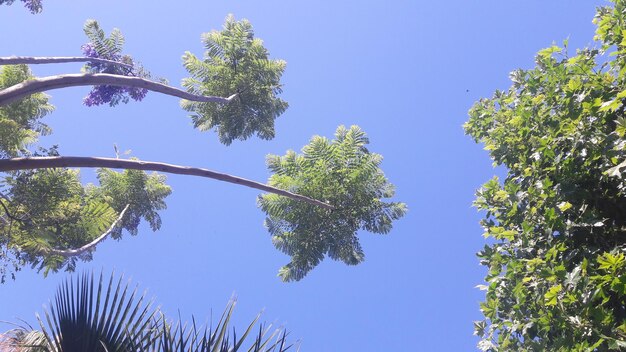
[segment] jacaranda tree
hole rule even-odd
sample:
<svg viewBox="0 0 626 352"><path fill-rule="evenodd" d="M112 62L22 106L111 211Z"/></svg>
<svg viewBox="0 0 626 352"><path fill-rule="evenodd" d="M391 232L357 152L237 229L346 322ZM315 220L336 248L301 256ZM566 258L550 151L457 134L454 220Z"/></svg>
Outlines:
<svg viewBox="0 0 626 352"><path fill-rule="evenodd" d="M161 225L160 211L166 208L165 198L172 192L163 175L146 171L154 171L206 177L255 188L269 193L259 197L259 205L267 215L266 224L276 248L291 256L291 261L278 272L284 281L299 280L327 256L351 265L360 263L365 258L357 236L360 229L376 233L389 233L393 222L406 212L405 204L385 201L395 193L379 167L382 157L367 150L368 137L356 126L338 128L334 141L315 136L302 150L302 156L290 150L285 157L268 156L268 166L273 173L269 185L205 169L130 159L62 155L57 146L45 148L35 145L38 136L50 133L52 129L41 120L53 110L44 91L77 86L92 86L83 103L88 106L142 101L148 92L170 95L182 98L181 106L190 113L194 126L202 131L216 131L220 141L226 145L255 136L266 140L274 137L274 122L289 106L279 96L282 90L280 80L286 66L285 61L272 59L247 20L238 21L232 16L228 16L222 30L203 34L204 55L201 59L189 52L183 54L183 64L189 73L181 89L168 85L165 80L156 78L123 51L124 38L117 28L107 36L94 19L86 22L84 30L89 41L81 46L83 55L75 57L0 57L0 221L0 277L2 281L25 265L30 265L46 272L59 269L74 270L78 260L90 260L98 243L109 237L120 239L124 233L135 235L141 221L145 221L156 231ZM35 78L27 65L64 63L85 62L82 72ZM99 185L82 185L75 167L97 168ZM33 13L40 10L41 2L23 1Z"/></svg>
<svg viewBox="0 0 626 352"><path fill-rule="evenodd" d="M478 191L475 206L487 213L482 223L487 237L493 240L477 255L487 268L485 301L479 305L486 319L475 323L475 333L482 338L478 346L484 351L577 351L620 350L626 348L626 30L626 0L615 0L613 6L599 8L594 22L597 26L595 47L581 49L573 53L566 47L553 46L538 52L534 69L511 72L512 87L506 91L497 91L492 98L478 101L470 111L470 118L465 127L466 133L485 145L496 165L506 165L507 173L505 180L493 178Z"/></svg>

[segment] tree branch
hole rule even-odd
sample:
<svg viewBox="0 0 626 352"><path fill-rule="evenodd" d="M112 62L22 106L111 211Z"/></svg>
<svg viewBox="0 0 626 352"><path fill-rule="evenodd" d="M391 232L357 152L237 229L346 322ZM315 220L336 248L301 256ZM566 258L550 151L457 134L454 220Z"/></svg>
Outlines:
<svg viewBox="0 0 626 352"><path fill-rule="evenodd" d="M0 201L0 204L4 210L5 213L8 218L12 220L19 221L24 221L12 215L8 208L4 203L5 202ZM6 222L8 222L7 220Z"/></svg>
<svg viewBox="0 0 626 352"><path fill-rule="evenodd" d="M65 257L70 257L79 255L92 249L98 244L104 240L120 223L131 204L127 204L118 217L109 228L109 229L100 236L89 243L79 248L75 249L69 249L63 250L54 248L45 250L46 254L58 255Z"/></svg>
<svg viewBox="0 0 626 352"><path fill-rule="evenodd" d="M32 57L14 56L9 57L0 57L0 65L29 64L41 64L64 63L90 62L114 65L130 68L134 67L132 65L116 61L98 58L82 57Z"/></svg>
<svg viewBox="0 0 626 352"><path fill-rule="evenodd" d="M222 97L197 95L189 93L180 89L139 77L134 77L102 73L94 74L86 73L84 74L69 74L36 78L17 84L0 91L0 106L7 104L25 97L32 94L55 89L78 86L83 86L106 85L128 87L141 88L192 101L201 102L205 102L228 103L238 95L234 94L227 98Z"/></svg>
<svg viewBox="0 0 626 352"><path fill-rule="evenodd" d="M333 209L332 205L314 199L247 179L205 169L155 162L109 158L93 157L59 156L54 157L36 157L5 159L0 159L0 172L34 169L72 167L89 167L123 169L130 169L148 171L158 171L168 173L204 177L240 185L276 194L284 196L291 199L301 201L328 209Z"/></svg>
<svg viewBox="0 0 626 352"><path fill-rule="evenodd" d="M7 217L15 221L24 222L28 220L28 218L23 218L12 215L8 208L4 203L5 202L0 201L0 204L4 210ZM7 201L7 203L10 203L10 199L5 195L1 192L0 193L0 198L1 198Z"/></svg>

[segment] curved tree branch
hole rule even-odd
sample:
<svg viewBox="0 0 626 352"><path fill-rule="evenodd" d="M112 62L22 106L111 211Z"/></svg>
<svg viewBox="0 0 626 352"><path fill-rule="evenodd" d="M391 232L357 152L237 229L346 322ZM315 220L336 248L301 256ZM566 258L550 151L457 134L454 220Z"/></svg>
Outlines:
<svg viewBox="0 0 626 352"><path fill-rule="evenodd" d="M76 256L88 251L92 250L95 246L104 240L120 223L131 204L127 204L118 217L111 225L108 230L98 237L91 242L79 248L75 249L69 249L63 250L54 248L45 250L46 254L59 255L59 256L68 257Z"/></svg>
<svg viewBox="0 0 626 352"><path fill-rule="evenodd" d="M0 159L0 172L34 169L69 167L89 167L123 169L130 169L148 171L158 171L167 173L196 176L209 178L240 185L276 194L284 196L291 199L301 201L328 209L333 209L332 205L314 199L247 179L205 169L155 162L109 158L93 157L57 156L55 157L37 157L4 159Z"/></svg>
<svg viewBox="0 0 626 352"><path fill-rule="evenodd" d="M12 214L4 203L5 202L0 201L0 204L4 210L7 217L15 221L24 222L30 220L27 218L17 217ZM4 199L9 204L11 200L5 195L1 192L0 193L0 198Z"/></svg>
<svg viewBox="0 0 626 352"><path fill-rule="evenodd" d="M95 74L86 73L84 74L69 74L36 78L17 84L0 91L0 106L7 104L25 97L32 94L55 89L78 86L83 86L106 85L128 87L141 88L192 101L201 102L205 102L228 103L238 95L234 94L229 97L204 96L192 94L180 89L139 77L134 77L110 74L99 73Z"/></svg>
<svg viewBox="0 0 626 352"><path fill-rule="evenodd" d="M9 219L22 222L23 220L12 215L8 208L4 203L5 202L0 201L0 204L4 210L4 211L6 215ZM6 219L2 219L6 221L7 223Z"/></svg>
<svg viewBox="0 0 626 352"><path fill-rule="evenodd" d="M129 64L124 63L106 59L85 57L33 57L13 56L10 57L0 57L0 65L27 64L42 64L65 63L90 62L114 65L130 68L134 67Z"/></svg>

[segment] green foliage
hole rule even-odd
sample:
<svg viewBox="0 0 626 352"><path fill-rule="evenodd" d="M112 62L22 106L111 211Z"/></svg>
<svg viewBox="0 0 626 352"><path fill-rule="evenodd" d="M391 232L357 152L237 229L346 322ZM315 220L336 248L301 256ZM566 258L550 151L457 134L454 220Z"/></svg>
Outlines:
<svg viewBox="0 0 626 352"><path fill-rule="evenodd" d="M101 28L96 20L87 20L83 28L83 31L90 41L91 47L96 50L100 57L107 59L113 60L116 58L121 56L122 49L125 42L124 37L119 29L115 28L111 31L110 35L107 37L105 33ZM110 69L113 70L120 69L120 66L111 66ZM122 62L131 63L127 60L121 60Z"/></svg>
<svg viewBox="0 0 626 352"><path fill-rule="evenodd" d="M260 326L256 337L250 334L260 315L249 324L243 334L238 338L235 329L230 327L230 322L235 306L235 301L230 301L215 327L205 327L197 326L194 319L189 327L179 321L175 322L168 321L158 308L152 308L152 301L137 293L137 288L130 288L129 283L123 284L121 276L117 281L112 274L107 284L101 273L97 281L93 275L85 275L75 280L71 279L65 282L58 290L53 304L44 314L45 323L39 318L41 330L16 329L13 333L7 336L0 335L0 347L17 348L21 351L40 352L108 351L159 352L181 351L190 352L233 352L246 350L252 352L286 352L292 345L286 345L286 332L279 330L271 332L269 327ZM250 346L244 347L244 342Z"/></svg>
<svg viewBox="0 0 626 352"><path fill-rule="evenodd" d="M19 101L4 106L0 106L0 157L13 157L26 152L26 147L30 144L34 143L40 135L46 135L51 132L50 127L38 121L54 109L48 102L48 98L45 94L37 93ZM8 65L0 67L0 90L33 78L32 74L26 65Z"/></svg>
<svg viewBox="0 0 626 352"><path fill-rule="evenodd" d="M146 220L154 231L160 227L161 221L158 211L165 208L164 198L172 192L165 184L165 177L134 170L119 173L108 170L98 170L98 176L102 187L81 184L77 171L66 169L30 170L6 173L0 179L0 283L4 281L25 265L30 265L46 273L61 269L74 270L77 260L91 260L92 250L77 257L66 257L53 253L54 251L79 248L97 238L113 224L126 205L130 206L121 223L110 235L114 238L120 238L124 229L134 236L142 219ZM53 110L45 94L37 93L8 105L0 106L0 158L26 157L42 155L27 148L40 136L49 134L52 130L39 120ZM107 58L133 65L132 58L120 55L124 40L119 30L114 30L107 38L96 21L88 21L84 29L93 46ZM27 65L0 66L0 90L33 78ZM93 67L87 64L86 71L128 74L119 66ZM56 146L49 150L41 149L44 155L59 156ZM111 103L120 101L113 98Z"/></svg>
<svg viewBox="0 0 626 352"><path fill-rule="evenodd" d="M291 257L291 262L281 269L279 275L285 281L300 280L327 256L353 266L363 261L364 255L358 237L359 230L385 234L391 230L393 221L403 216L406 211L406 204L384 201L394 196L394 187L387 180L379 167L383 157L367 150L368 139L358 127L342 128L337 129L335 141L315 136L299 156L291 150L284 157L268 156L268 166L275 174L269 180L269 185L331 204L332 211L272 194L260 196L259 205L267 215L266 225L277 248ZM77 260L90 260L93 250L82 248L108 234L115 239L121 238L123 229L135 236L142 218L156 231L162 224L158 211L166 208L164 200L171 192L163 176L132 170L119 172L103 169L97 171L100 186L80 184L78 171L61 168L7 172L0 181L0 282L26 264L45 271L74 270ZM191 113L195 126L202 130L216 129L221 143L230 144L234 139L244 140L254 134L266 140L274 137L274 120L287 109L287 103L276 96L281 93L280 79L286 65L284 61L268 59L269 54L247 20L235 21L234 16L228 16L222 30L204 34L202 39L206 50L203 61L187 52L182 59L191 76L182 83L191 94L233 98L228 104L203 103L183 101L182 106ZM48 133L49 128L38 120L51 110L44 94L36 94L0 109L0 158L41 155L26 148L38 135ZM126 65L92 62L83 67L86 72L145 77L146 72L137 68L130 57L122 55L123 35L116 29L107 37L96 21L89 20L83 29L90 41L82 47L85 56L115 61ZM130 90L126 87L100 85L93 88L84 102L88 106L108 103L113 106L130 98L140 101L145 93ZM0 89L33 78L26 66L6 66L0 73ZM43 151L43 155L58 156L57 147Z"/></svg>
<svg viewBox="0 0 626 352"><path fill-rule="evenodd" d="M512 87L506 91L497 91L491 99L483 99L472 107L465 131L488 150L496 165L506 165L508 173L503 183L497 178L490 180L478 191L475 206L487 213L482 223L486 236L494 240L478 254L482 264L488 268L485 300L480 306L486 320L475 323L475 333L481 337L480 348L487 351L514 350L587 351L626 348L626 270L624 256L626 248L626 141L625 137L626 29L626 2L619 0L611 7L600 8L596 17L598 48L578 50L575 56L568 56L567 43L564 49L554 45L537 53L535 69L514 71L511 75Z"/></svg>
<svg viewBox="0 0 626 352"><path fill-rule="evenodd" d="M379 166L383 158L378 154L370 153L365 146L369 142L364 132L354 125L349 130L340 125L335 134L335 140L330 141L323 137L315 136L302 150L301 155L289 150L285 156L268 155L266 164L273 173L269 180L270 185L326 202L335 208L329 210L273 194L264 194L259 199L259 206L267 215L265 223L275 247L291 257L290 263L280 269L279 276L285 281L300 280L327 256L335 260L340 260L349 265L355 265L363 261L364 254L356 234L360 228L375 233L386 234L391 230L393 221L403 216L406 211L406 204L382 201L394 195L394 186L388 182Z"/></svg>
<svg viewBox="0 0 626 352"><path fill-rule="evenodd" d="M201 36L206 50L203 61L188 51L183 55L183 64L192 77L183 80L183 85L190 93L202 95L226 97L237 94L235 100L227 104L202 103L183 100L181 104L184 109L191 112L194 126L204 131L215 128L221 142L228 145L235 139L244 140L254 134L263 139L270 139L274 137L274 120L286 110L288 104L276 96L282 92L280 79L286 65L285 61L268 59L268 51L264 48L260 39L254 37L252 26L247 20L237 21L231 15L227 17L222 31L212 31Z"/></svg>
<svg viewBox="0 0 626 352"><path fill-rule="evenodd" d="M84 31L90 42L81 46L84 56L94 58L104 59L121 63L125 65L90 62L83 67L83 71L89 73L102 73L147 78L151 78L149 72L145 70L142 66L134 62L131 56L127 55L122 55L122 50L125 40L120 30L116 28L112 30L111 34L107 37L104 32L100 27L97 21L93 20L88 20L84 26ZM94 86L83 102L86 106L91 106L105 104L115 106L121 102L128 103L131 97L135 101L140 101L147 95L147 89L104 85Z"/></svg>
<svg viewBox="0 0 626 352"><path fill-rule="evenodd" d="M70 271L74 270L77 259L92 260L92 250L77 257L66 257L53 253L53 249L62 250L80 248L103 234L116 220L126 205L130 206L122 221L110 235L114 238L120 238L123 228L135 236L141 219L145 219L155 231L160 227L161 222L157 211L165 208L164 198L172 192L165 183L165 177L157 174L149 175L143 171L129 170L120 173L103 169L98 171L100 187L93 185L82 186L78 172L70 169L41 169L15 172L4 178L4 198L0 199L4 212L0 219L1 245L7 258L12 257L16 259L15 271L19 266L28 264L41 270L46 274L51 270L56 271L63 268ZM10 270L6 266L0 272L2 282Z"/></svg>
<svg viewBox="0 0 626 352"><path fill-rule="evenodd" d="M145 172L136 170L126 170L122 172L115 172L109 169L98 169L98 178L102 187L103 194L112 207L120 212L127 204L131 205L130 210L124 218L121 226L119 230L125 229L133 235L137 235L137 228L140 223L141 219L145 219L154 231L158 230L161 225L161 219L157 211L167 208L164 200L171 192L171 188L165 184L166 176L155 173L149 174ZM115 238L119 238L120 231L111 235Z"/></svg>

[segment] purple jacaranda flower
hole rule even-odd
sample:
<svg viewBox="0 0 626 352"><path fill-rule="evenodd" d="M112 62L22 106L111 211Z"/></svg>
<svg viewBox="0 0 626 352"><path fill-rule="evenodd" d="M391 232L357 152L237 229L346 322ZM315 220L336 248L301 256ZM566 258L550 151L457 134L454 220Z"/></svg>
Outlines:
<svg viewBox="0 0 626 352"><path fill-rule="evenodd" d="M95 48L92 43L86 43L81 46L81 52L82 50L84 56L86 57L95 58L100 58L100 56ZM87 65L88 71L94 73L101 72L105 67L106 66L99 63L97 63L92 62Z"/></svg>
<svg viewBox="0 0 626 352"><path fill-rule="evenodd" d="M127 92L132 99L136 101L140 101L144 99L147 94L148 90L147 89L139 88L127 88Z"/></svg>
<svg viewBox="0 0 626 352"><path fill-rule="evenodd" d="M22 0L22 3L23 1L25 7L29 9L31 13L35 14L41 12L42 8L42 0Z"/></svg>
<svg viewBox="0 0 626 352"><path fill-rule="evenodd" d="M92 43L86 43L81 46L81 49L85 57L98 58L99 56L95 48L94 48Z"/></svg>
<svg viewBox="0 0 626 352"><path fill-rule="evenodd" d="M142 88L123 87L104 85L94 86L87 96L83 99L83 103L87 106L96 106L106 104L113 106L121 102L125 103L129 101L129 97L136 101L141 101L146 95L148 91ZM138 77L143 76L140 71L138 72L134 67L130 69L126 67L96 63L90 63L86 65L87 72L94 73L107 73L128 76ZM85 57L101 58L124 63L128 65L135 66L131 57L127 55L113 54L101 55L92 43L86 43L80 47Z"/></svg>

